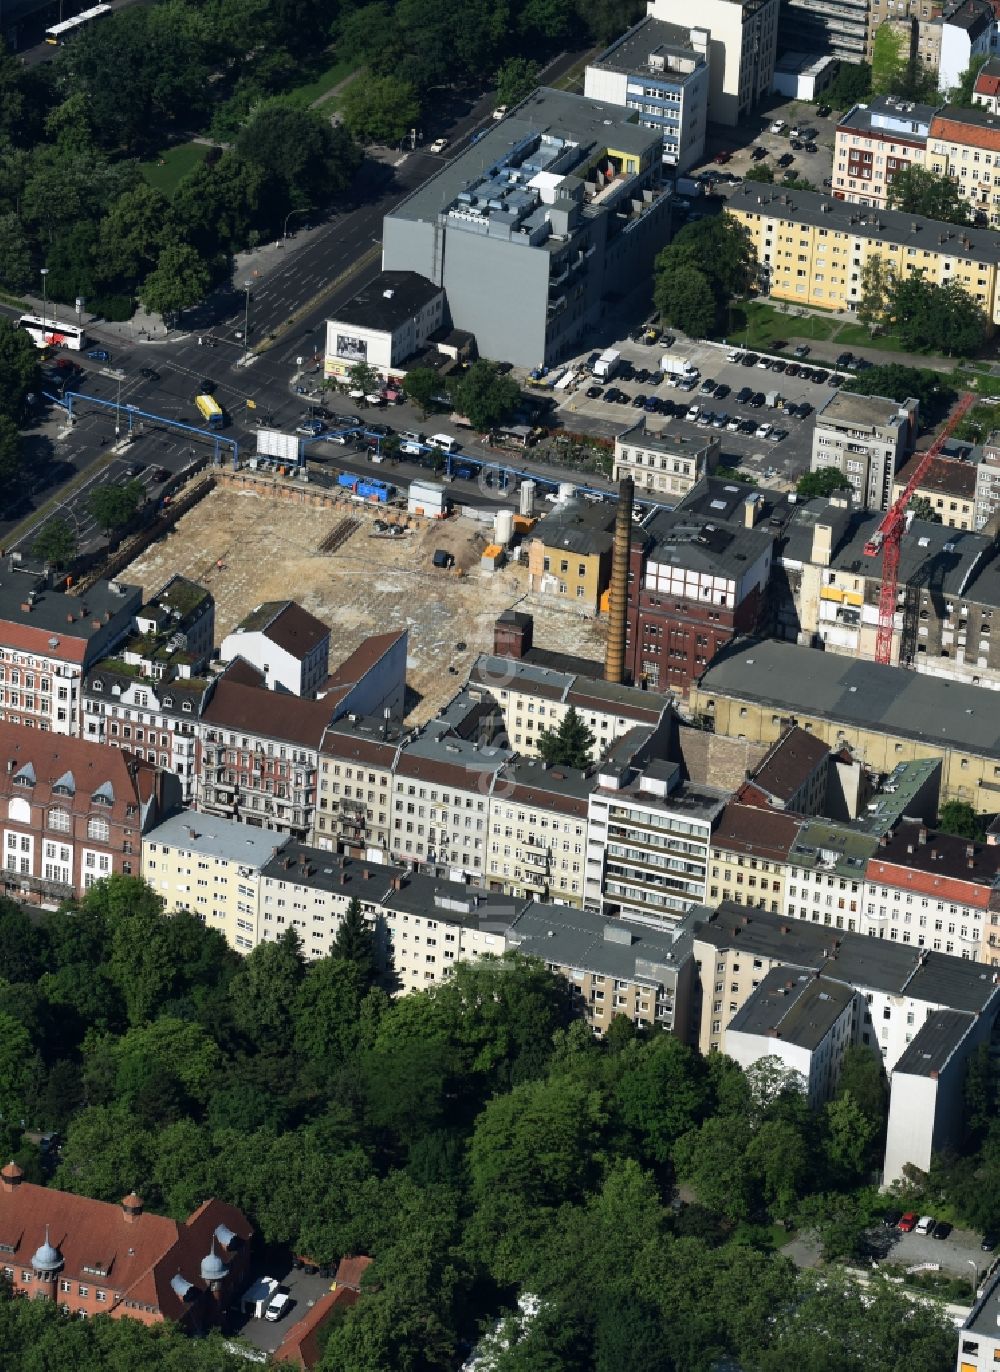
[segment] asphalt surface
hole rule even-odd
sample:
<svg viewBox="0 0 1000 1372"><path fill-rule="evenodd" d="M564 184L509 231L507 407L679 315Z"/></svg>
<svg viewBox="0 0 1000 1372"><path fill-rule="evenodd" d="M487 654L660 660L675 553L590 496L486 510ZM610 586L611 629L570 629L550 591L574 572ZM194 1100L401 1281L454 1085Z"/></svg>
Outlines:
<svg viewBox="0 0 1000 1372"><path fill-rule="evenodd" d="M193 397L210 388L231 419L222 436L240 443L241 456L255 452L256 420L268 414L275 428L294 429L309 402L291 389L300 362L319 368L326 319L380 270L380 238L384 215L438 170L443 159L422 149L392 155L390 161L367 157L346 202L310 231L288 239L253 282L250 322L251 344L272 339L247 359L243 340L246 300L242 276L184 317L183 332L156 339L122 335L121 330L88 324L91 345L108 349L111 367L126 374L121 383L105 374L109 364L89 360L84 353L63 353L84 370L77 386L83 394L201 428ZM82 547L92 546L98 535L86 506L91 489L100 482L122 480L131 461L176 472L213 447L211 434L177 434L148 420L135 426L135 440L125 458L106 461L115 442L115 413L81 400L75 402L72 425L58 406L50 406L26 436L29 476L20 503L0 517L0 546L29 547L42 524L55 512L79 530ZM457 94L424 130L426 140L448 135L446 158L459 154L479 129L489 126L496 96L491 90L470 103ZM555 82L584 55L573 51L559 56L543 71L544 81ZM397 429L418 427L416 414L405 410L379 416ZM53 501L58 503L11 544L6 541L12 530ZM340 448L337 465L346 470L362 469L366 459ZM75 482L95 464L94 473L81 488L62 494L68 482ZM401 466L397 479L418 474L422 468ZM156 496L156 485L145 470L138 476ZM470 438L468 449L497 459ZM142 378L140 369L154 369L156 378ZM345 403L334 399L331 404L342 412Z"/></svg>

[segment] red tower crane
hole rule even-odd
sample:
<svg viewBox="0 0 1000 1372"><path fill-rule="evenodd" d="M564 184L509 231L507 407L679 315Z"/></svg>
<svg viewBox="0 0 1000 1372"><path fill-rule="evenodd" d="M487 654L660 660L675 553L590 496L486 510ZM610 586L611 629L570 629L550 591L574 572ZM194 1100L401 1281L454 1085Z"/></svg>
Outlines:
<svg viewBox="0 0 1000 1372"><path fill-rule="evenodd" d="M941 452L949 436L973 404L975 397L970 393L963 393L950 418L933 444L920 458L905 488L888 510L864 548L865 556L874 557L881 551L883 558L875 658L878 663L890 664L891 660L897 593L901 540L905 527L906 509L913 494L927 473L932 462Z"/></svg>

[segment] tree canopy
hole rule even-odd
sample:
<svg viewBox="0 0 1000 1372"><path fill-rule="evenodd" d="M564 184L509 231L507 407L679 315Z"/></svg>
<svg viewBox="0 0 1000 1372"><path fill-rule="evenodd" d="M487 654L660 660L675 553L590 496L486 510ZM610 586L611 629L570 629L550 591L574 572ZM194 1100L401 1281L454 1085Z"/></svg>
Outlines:
<svg viewBox="0 0 1000 1372"><path fill-rule="evenodd" d="M756 262L749 236L732 217L724 214L686 224L657 258L655 266L654 301L663 320L696 338L724 329L729 305L734 296L745 294L753 284Z"/></svg>
<svg viewBox="0 0 1000 1372"><path fill-rule="evenodd" d="M556 728L542 730L537 739L538 752L549 765L564 765L579 768L585 768L592 759L595 740L592 731L571 705Z"/></svg>
<svg viewBox="0 0 1000 1372"><path fill-rule="evenodd" d="M515 410L520 399L520 391L516 381L500 372L496 364L486 360L479 360L471 365L454 385L452 395L456 410L465 416L477 431L486 432L509 417Z"/></svg>
<svg viewBox="0 0 1000 1372"><path fill-rule="evenodd" d="M827 467L805 473L797 482L796 491L799 499L810 499L818 497L828 497L841 490L850 490L850 483L842 472L834 467Z"/></svg>
<svg viewBox="0 0 1000 1372"><path fill-rule="evenodd" d="M916 163L912 163L895 172L889 184L887 199L887 207L937 220L964 225L972 221L968 205L960 196L956 185L947 177L935 173Z"/></svg>

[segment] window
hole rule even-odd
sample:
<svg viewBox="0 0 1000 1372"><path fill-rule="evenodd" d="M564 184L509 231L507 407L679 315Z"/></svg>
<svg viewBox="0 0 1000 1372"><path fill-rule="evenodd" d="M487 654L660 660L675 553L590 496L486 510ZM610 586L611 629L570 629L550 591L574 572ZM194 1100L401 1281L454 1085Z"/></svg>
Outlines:
<svg viewBox="0 0 1000 1372"><path fill-rule="evenodd" d="M96 816L92 816L88 819L87 832L88 838L104 842L108 842L110 837L110 827L108 821L102 817Z"/></svg>

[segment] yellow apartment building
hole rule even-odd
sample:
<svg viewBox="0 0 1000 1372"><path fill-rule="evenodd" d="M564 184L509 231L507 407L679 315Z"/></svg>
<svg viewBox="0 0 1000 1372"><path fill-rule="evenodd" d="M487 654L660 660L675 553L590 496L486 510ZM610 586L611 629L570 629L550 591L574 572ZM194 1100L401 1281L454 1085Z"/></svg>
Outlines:
<svg viewBox="0 0 1000 1372"><path fill-rule="evenodd" d="M224 935L231 947L244 954L259 942L258 913L262 870L286 841L286 835L205 813L184 809L143 835L142 862L144 880L163 899L166 913L188 911Z"/></svg>
<svg viewBox="0 0 1000 1372"><path fill-rule="evenodd" d="M997 288L1000 238L990 230L957 226L895 211L849 203L817 192L785 191L779 187L746 182L738 187L728 201L727 210L748 233L759 263L759 288L762 295L802 305L836 311L856 311L862 296L862 275L868 256L879 255L898 278L919 270L934 284L956 281L979 302L992 329L1000 320L1000 301Z"/></svg>
<svg viewBox="0 0 1000 1372"><path fill-rule="evenodd" d="M931 120L925 165L934 173L949 178L960 196L980 219L995 227L1000 223L1000 117L991 110L980 106L968 109L949 105L939 110Z"/></svg>
<svg viewBox="0 0 1000 1372"><path fill-rule="evenodd" d="M979 813L994 813L1000 806L1000 720L992 693L977 686L774 640L745 641L717 657L697 683L688 702L693 716L718 734L760 743L774 742L791 723L814 733L834 751L846 746L854 757L874 771L888 773L905 760L940 758L942 765L941 799L967 801Z"/></svg>
<svg viewBox="0 0 1000 1372"><path fill-rule="evenodd" d="M612 502L592 503L577 498L559 505L535 527L535 537L527 544L529 589L535 592L554 595L572 602L582 610L595 614L599 611L601 597L609 585L616 505Z"/></svg>
<svg viewBox="0 0 1000 1372"><path fill-rule="evenodd" d="M788 856L803 820L801 816L734 801L725 808L712 835L709 858L708 904L715 906L725 900L778 913L783 909Z"/></svg>
<svg viewBox="0 0 1000 1372"><path fill-rule="evenodd" d="M491 798L487 852L486 877L488 888L517 896L578 906L583 904L588 797L597 779L571 767L550 767L539 759L514 758L498 775Z"/></svg>

